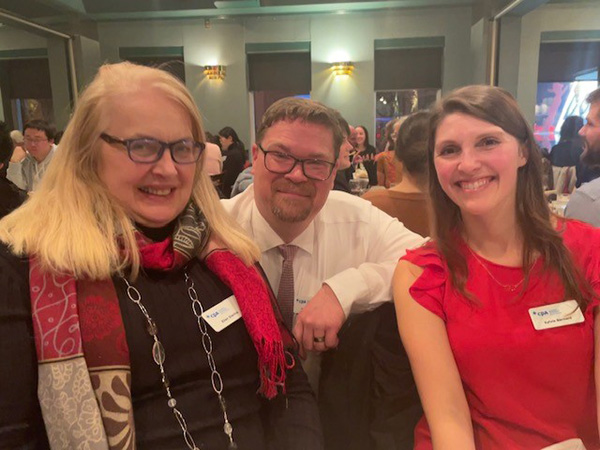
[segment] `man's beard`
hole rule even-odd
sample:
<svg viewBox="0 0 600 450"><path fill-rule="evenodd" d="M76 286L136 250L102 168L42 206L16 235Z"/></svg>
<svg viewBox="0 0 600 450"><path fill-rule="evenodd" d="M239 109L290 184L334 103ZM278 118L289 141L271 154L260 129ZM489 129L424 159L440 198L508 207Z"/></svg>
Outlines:
<svg viewBox="0 0 600 450"><path fill-rule="evenodd" d="M600 148L595 148L591 147L587 142L586 147L582 154L581 159L582 163L589 167L600 167Z"/></svg>
<svg viewBox="0 0 600 450"><path fill-rule="evenodd" d="M281 199L275 199L278 186L289 192L295 192L308 195L314 198L315 192L315 188L310 182L299 184L295 184L283 179L272 184L273 194L273 200L271 206L272 212L280 221L288 223L295 223L304 221L310 216L314 204L312 199L309 204L305 204L300 200L297 202L285 202Z"/></svg>

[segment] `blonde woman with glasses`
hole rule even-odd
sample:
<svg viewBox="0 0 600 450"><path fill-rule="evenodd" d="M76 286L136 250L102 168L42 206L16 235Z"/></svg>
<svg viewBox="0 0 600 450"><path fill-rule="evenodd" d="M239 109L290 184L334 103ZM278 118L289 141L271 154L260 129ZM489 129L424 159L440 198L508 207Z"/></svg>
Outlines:
<svg viewBox="0 0 600 450"><path fill-rule="evenodd" d="M55 157L39 187L25 204L0 222L0 290L5 296L0 305L0 360L0 443L8 448L50 448L129 449L292 449L321 448L318 412L305 376L297 362L295 344L273 307L273 294L256 266L259 250L225 213L207 175L203 171L204 135L198 110L186 88L170 74L157 69L122 63L104 66L81 97Z"/></svg>

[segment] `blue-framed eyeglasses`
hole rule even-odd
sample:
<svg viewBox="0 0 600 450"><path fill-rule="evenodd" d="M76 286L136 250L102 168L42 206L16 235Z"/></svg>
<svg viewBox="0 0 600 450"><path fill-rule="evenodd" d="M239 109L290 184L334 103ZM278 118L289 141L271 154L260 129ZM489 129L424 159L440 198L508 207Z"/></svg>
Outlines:
<svg viewBox="0 0 600 450"><path fill-rule="evenodd" d="M100 136L104 141L110 144L119 144L126 147L129 158L134 162L148 164L155 163L161 159L166 149L169 149L173 162L180 164L191 164L198 161L205 147L204 143L195 141L188 139L183 139L168 143L156 139L148 138L120 139L102 132Z"/></svg>
<svg viewBox="0 0 600 450"><path fill-rule="evenodd" d="M335 166L335 163L318 159L300 159L286 153L279 151L265 151L261 144L258 144L259 149L264 153L264 160L265 168L272 173L281 174L287 174L291 172L297 164L301 164L302 170L305 177L313 180L322 181L326 180L330 177Z"/></svg>

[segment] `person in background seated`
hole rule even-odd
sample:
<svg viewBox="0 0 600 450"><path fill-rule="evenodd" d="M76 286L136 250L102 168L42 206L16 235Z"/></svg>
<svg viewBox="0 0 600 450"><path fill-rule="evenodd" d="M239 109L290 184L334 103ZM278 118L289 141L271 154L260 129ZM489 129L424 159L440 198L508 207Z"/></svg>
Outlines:
<svg viewBox="0 0 600 450"><path fill-rule="evenodd" d="M232 187L235 181L244 168L247 158L245 148L234 129L230 127L224 127L219 132L219 136L223 158L223 166L221 182L221 188L224 198L230 198Z"/></svg>
<svg viewBox="0 0 600 450"><path fill-rule="evenodd" d="M350 154L354 148L351 142L352 136L355 132L354 127L351 127L345 119L337 111L338 119L343 135L343 140L338 159L338 165L334 181L333 190L336 190L351 193L350 189L349 180L351 176L351 158Z"/></svg>
<svg viewBox="0 0 600 450"><path fill-rule="evenodd" d="M584 142L581 158L582 164L591 171L595 170L600 172L600 89L595 89L587 98L590 108L585 125L578 131ZM571 196L565 210L566 217L577 219L591 224L600 228L600 178L597 178L584 184L575 191Z"/></svg>
<svg viewBox="0 0 600 450"><path fill-rule="evenodd" d="M357 151L352 160L353 174L362 165L365 169L368 175L369 185L373 186L377 185L377 170L375 160L374 162L376 151L375 147L369 143L369 136L366 127L362 126L355 127L356 145L355 150Z"/></svg>
<svg viewBox="0 0 600 450"><path fill-rule="evenodd" d="M389 189L371 190L361 197L370 201L375 206L390 215L397 218L409 229L423 236L429 236L429 222L427 186L428 181L427 154L427 146L429 119L430 115L426 112L417 112L407 117L403 122L398 132L394 146L394 152L397 159L402 165L402 177L400 183Z"/></svg>
<svg viewBox="0 0 600 450"><path fill-rule="evenodd" d="M54 155L56 148L54 142L55 128L43 120L33 120L25 124L24 129L24 140L27 156L21 161L13 164L20 165L20 173L22 177L24 191L25 190L29 192L34 190L46 171ZM14 182L19 182L20 179L12 177L12 169L9 173L9 179Z"/></svg>
<svg viewBox="0 0 600 450"><path fill-rule="evenodd" d="M580 157L583 151L583 141L581 137L578 133L583 125L583 119L578 116L568 116L564 121L561 127L559 143L553 146L550 152L550 159L553 166L564 167L577 166L580 162Z"/></svg>
<svg viewBox="0 0 600 450"><path fill-rule="evenodd" d="M379 186L383 186L387 189L393 186L399 181L397 171L394 150L395 143L400 127L403 123L404 117L391 119L385 126L385 134L386 142L384 151L378 154L375 159L377 170L377 181Z"/></svg>
<svg viewBox="0 0 600 450"><path fill-rule="evenodd" d="M222 158L221 150L218 145L208 142L205 143L204 158L205 158L204 165L204 169L208 175L217 175L221 173L223 165Z"/></svg>
<svg viewBox="0 0 600 450"><path fill-rule="evenodd" d="M240 173L237 178L232 188L231 194L231 198L241 193L247 189L253 182L253 176L252 172L253 170L252 166L249 166Z"/></svg>
<svg viewBox="0 0 600 450"><path fill-rule="evenodd" d="M6 177L9 160L13 152L13 142L7 126L4 122L0 122L0 219L8 214L22 204L26 197L26 193L20 189Z"/></svg>
<svg viewBox="0 0 600 450"><path fill-rule="evenodd" d="M257 265L258 249L221 207L210 180L202 167L203 135L200 114L190 93L178 79L164 70L125 63L105 65L80 97L55 158L39 187L22 207L0 221L0 342L0 440L2 448L191 449L323 449L315 399L297 357L295 344L273 307L271 290Z"/></svg>
<svg viewBox="0 0 600 450"><path fill-rule="evenodd" d="M469 86L451 92L436 104L432 112L429 146L430 192L434 215L433 241L406 255L398 265L394 279L394 295L400 333L410 361L426 415L415 430L415 450L437 448L538 450L566 440L581 439L588 449L599 447L594 373L598 323L595 319L600 291L600 231L582 223L553 216L543 195L539 154L532 131L511 94L497 87Z"/></svg>
<svg viewBox="0 0 600 450"><path fill-rule="evenodd" d="M576 187L581 185L580 179L583 173L580 158L583 151L583 139L577 134L583 125L583 119L578 116L568 116L564 121L561 127L559 143L551 148L549 158L553 167L553 185L558 194L569 193Z"/></svg>

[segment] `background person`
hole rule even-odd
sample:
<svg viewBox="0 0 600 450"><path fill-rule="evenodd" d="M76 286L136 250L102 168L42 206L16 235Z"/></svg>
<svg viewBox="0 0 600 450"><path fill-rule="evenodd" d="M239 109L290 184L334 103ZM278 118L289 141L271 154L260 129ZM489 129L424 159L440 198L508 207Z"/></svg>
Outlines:
<svg viewBox="0 0 600 450"><path fill-rule="evenodd" d="M384 130L386 141L384 150L375 157L377 172L377 183L379 186L383 186L387 189L393 186L399 181L397 172L398 172L394 150L395 144L399 130L405 118L406 117L394 118L387 123Z"/></svg>
<svg viewBox="0 0 600 450"><path fill-rule="evenodd" d="M104 66L81 97L61 143L61 148L39 187L24 205L0 222L0 291L5 296L0 304L0 359L0 443L9 448L46 448L46 435L52 448L185 448L293 449L322 448L315 400L295 355L293 341L273 310L268 286L254 265L259 251L221 207L208 176L202 171L203 134L199 112L190 94L179 80L165 71L126 63ZM215 306L242 320L211 322Z"/></svg>
<svg viewBox="0 0 600 450"><path fill-rule="evenodd" d="M219 136L223 158L224 158L221 182L221 187L222 193L225 198L230 198L233 184L242 171L247 160L246 151L244 145L233 128L229 127L224 127L219 132Z"/></svg>
<svg viewBox="0 0 600 450"><path fill-rule="evenodd" d="M487 86L469 86L452 92L434 106L429 143L430 189L434 213L433 242L410 253L399 263L393 283L399 329L412 366L427 420L423 419L415 430L415 448L506 449L539 449L573 438L581 438L588 449L599 447L594 374L595 317L600 289L600 231L584 224L551 216L542 188L540 155L532 133L515 100L505 90ZM560 365L552 355L560 354ZM557 319L544 320L549 313Z"/></svg>
<svg viewBox="0 0 600 450"><path fill-rule="evenodd" d="M578 131L584 142L584 150L581 156L582 164L590 171L600 172L600 89L595 89L587 98L590 108L585 125ZM572 194L565 209L565 216L583 221L600 228L600 177L584 184Z"/></svg>
<svg viewBox="0 0 600 450"><path fill-rule="evenodd" d="M222 159L222 155L221 150L218 145L214 144L210 142L205 142L204 159L204 169L208 175L217 175L221 173L223 164Z"/></svg>
<svg viewBox="0 0 600 450"><path fill-rule="evenodd" d="M568 116L564 121L561 127L560 134L560 138L559 143L552 147L549 157L552 165L553 179L553 187L559 194L564 193L570 194L576 186L582 185L580 179L583 175L580 157L583 151L583 141L578 133L583 125L583 118L576 116Z"/></svg>
<svg viewBox="0 0 600 450"><path fill-rule="evenodd" d="M407 228L423 236L429 236L428 193L427 195L428 169L427 143L429 128L429 122L430 114L426 112L418 112L407 117L403 122L398 132L394 146L395 157L402 165L402 175L400 183L389 189L372 190L361 196L383 211L402 222Z"/></svg>
<svg viewBox="0 0 600 450"><path fill-rule="evenodd" d="M32 120L24 125L24 142L27 155L20 163L20 172L23 184L23 189L29 192L34 190L44 175L54 155L55 149L54 140L55 130L53 126L42 120ZM10 177L11 181L19 183L19 179Z"/></svg>
<svg viewBox="0 0 600 450"><path fill-rule="evenodd" d="M355 129L355 137L356 143L355 148L356 152L352 160L354 173L362 165L365 169L368 175L369 185L373 186L377 185L377 170L375 160L376 148L370 144L368 132L365 126L357 126Z"/></svg>
<svg viewBox="0 0 600 450"><path fill-rule="evenodd" d="M0 122L0 219L18 207L25 199L26 193L20 189L6 177L9 160L13 152L13 142L7 126L4 122Z"/></svg>
<svg viewBox="0 0 600 450"><path fill-rule="evenodd" d="M343 140L338 159L338 165L335 176L333 190L336 190L348 193L351 193L349 182L351 175L351 153L355 149L351 142L352 136L355 132L354 127L351 127L345 119L338 113L338 119L343 136Z"/></svg>

